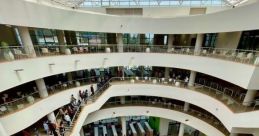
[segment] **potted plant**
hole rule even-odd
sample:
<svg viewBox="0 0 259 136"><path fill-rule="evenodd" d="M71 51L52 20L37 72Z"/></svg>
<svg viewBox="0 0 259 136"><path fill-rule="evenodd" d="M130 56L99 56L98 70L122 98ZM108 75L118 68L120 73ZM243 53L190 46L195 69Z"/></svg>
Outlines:
<svg viewBox="0 0 259 136"><path fill-rule="evenodd" d="M14 60L14 56L10 49L9 50L9 45L5 42L1 42L1 47L2 53L4 58L8 61Z"/></svg>

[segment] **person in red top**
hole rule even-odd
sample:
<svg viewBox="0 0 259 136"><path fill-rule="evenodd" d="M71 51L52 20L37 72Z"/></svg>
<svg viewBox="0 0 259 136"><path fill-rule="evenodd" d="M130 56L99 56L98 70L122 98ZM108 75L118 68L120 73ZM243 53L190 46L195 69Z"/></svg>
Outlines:
<svg viewBox="0 0 259 136"><path fill-rule="evenodd" d="M23 136L31 136L31 134L25 130L22 131Z"/></svg>

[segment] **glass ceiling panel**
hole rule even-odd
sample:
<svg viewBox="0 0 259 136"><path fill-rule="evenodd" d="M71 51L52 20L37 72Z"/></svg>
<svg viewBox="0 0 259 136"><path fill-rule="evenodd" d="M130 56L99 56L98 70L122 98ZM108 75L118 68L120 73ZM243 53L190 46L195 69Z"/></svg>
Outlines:
<svg viewBox="0 0 259 136"><path fill-rule="evenodd" d="M197 7L216 6L236 6L241 3L242 3L248 0L50 0L53 2L57 3L61 5L75 8L86 7L112 7L117 8L115 7L121 8L140 7Z"/></svg>

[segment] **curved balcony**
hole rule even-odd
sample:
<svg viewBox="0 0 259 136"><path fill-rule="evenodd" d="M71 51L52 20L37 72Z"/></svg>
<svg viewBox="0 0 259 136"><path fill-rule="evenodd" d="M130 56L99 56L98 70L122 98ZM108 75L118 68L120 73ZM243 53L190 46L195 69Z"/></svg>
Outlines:
<svg viewBox="0 0 259 136"><path fill-rule="evenodd" d="M205 113L203 113L194 109L189 109L188 111L184 111L184 107L176 104L168 105L163 102L158 102L154 103L150 101L140 100L133 100L131 101L125 101L125 104L121 104L120 102L111 102L105 103L103 107L99 110L90 114L89 115L85 121L84 125L86 125L92 122L93 122L104 119L117 117L122 116L141 116L139 115L148 116L155 116L159 117L172 116L169 119L175 120L190 125L192 125L193 128L197 129L202 132L209 136L211 135L216 136L214 135L221 136L219 135L226 136L230 135L228 131L221 122L212 116ZM195 122L193 118L196 118L203 121L207 123L206 127L204 126L205 127L198 126L205 123ZM154 108L159 111L155 115L153 109ZM188 121L184 121L184 120L188 120L193 123L189 123ZM187 114L185 115L178 115L178 113L181 114ZM112 114L110 114L106 112L110 112ZM212 127L215 127L213 131ZM119 109L124 109L124 111ZM168 115L163 115L165 114L170 114Z"/></svg>
<svg viewBox="0 0 259 136"><path fill-rule="evenodd" d="M0 64L1 77L0 78L1 82L0 91L3 91L12 87L34 80L48 76L57 74L86 69L116 66L153 66L172 67L191 70L207 74L227 81L247 89L258 89L259 85L256 77L259 76L259 68L254 65L246 65L248 64L257 63L257 59L256 52L247 52L243 51L242 53L247 55L251 53L255 55L250 59L236 57L228 54L234 52L242 52L239 50L223 50L223 55L221 54L222 50L218 49L203 48L201 52L194 53L192 47L175 47L169 50L162 46L124 46L124 53L118 53L118 47L112 45L106 46L55 46L43 47L37 46L35 47L36 53L39 58L29 59L24 59L20 61L13 61ZM60 50L64 47L67 47L63 54ZM35 68L30 67L32 63L35 64ZM63 55L66 54L76 54L74 55ZM15 57L19 59L24 57ZM60 56L53 57L58 54ZM42 57L44 56L52 56L50 57ZM236 67L233 71L232 67ZM12 79L12 83L8 81ZM146 57L142 58L144 54ZM104 53L106 52L112 52L110 53Z"/></svg>
<svg viewBox="0 0 259 136"><path fill-rule="evenodd" d="M39 96L39 93L36 89L36 91L29 94L27 94L21 98L5 103L0 105L0 117L7 116L10 114L14 113L27 108L28 107L44 99ZM84 78L61 83L53 85L48 87L48 93L49 97L52 95L54 95L61 92L66 91L69 89L77 88L80 87L97 83L97 77L91 77L87 78ZM76 94L75 96L77 96Z"/></svg>
<svg viewBox="0 0 259 136"><path fill-rule="evenodd" d="M174 85L172 82L174 81L168 81L171 79L165 79L149 78L148 80L139 78L140 79L130 79L126 80L126 78L112 78L101 88L96 92L94 96L89 97L87 104L80 113L79 120L77 124L74 129L73 133L79 132L81 126L82 126L86 116L90 113L97 110L111 97L118 96L135 95L139 95L156 96L174 99L187 102L200 107L206 110L211 113L219 119L226 127L230 131L232 127L254 127L258 126L259 122L258 120L253 118L258 114L258 111L243 113L233 113L229 108L237 106L234 102L233 105L229 105L220 98L224 98L231 99L226 93L217 94L215 90L209 93L205 93L210 89L205 87L198 85L192 88L183 88L181 81L176 81ZM76 88L71 88L67 90L61 91L53 91L58 92L46 98L37 100L37 103L33 104L24 109L2 117L0 119L5 128L9 134L13 134L29 126L47 114L68 103L69 103L71 94L74 94L74 96L78 96L78 90L84 90L90 86L83 86L79 87L73 86ZM20 122L14 130L13 128L13 123L15 120L23 118ZM51 105L51 108L43 108L47 105ZM252 107L247 108L247 110L251 110L254 108ZM247 117L254 119L251 120L247 120L246 121ZM52 101L56 101L55 105ZM111 86L108 90L107 88L111 85ZM214 105L213 107L210 105ZM59 99L64 98L66 99Z"/></svg>
<svg viewBox="0 0 259 136"><path fill-rule="evenodd" d="M167 53L178 54L191 55L209 57L225 60L246 64L255 65L259 65L259 52L254 50L231 49L223 48L202 47L198 50L194 51L194 46L174 46L170 49L164 45L127 45L122 46L116 45L111 45L97 45L93 46L87 45L83 46L77 45L66 45L38 46L34 46L34 50L26 47L16 46L5 48L0 48L1 56L0 60L4 62L5 61L10 61L23 59L34 58L32 57L35 52L37 57L42 57L60 55L82 54L95 53L116 53L120 52L118 48L122 48L124 50L121 52L133 52L156 53Z"/></svg>

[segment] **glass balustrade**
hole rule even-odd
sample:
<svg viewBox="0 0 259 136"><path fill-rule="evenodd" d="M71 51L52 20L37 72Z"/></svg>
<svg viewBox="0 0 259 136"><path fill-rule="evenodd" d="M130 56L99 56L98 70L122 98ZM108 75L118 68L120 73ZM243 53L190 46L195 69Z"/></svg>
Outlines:
<svg viewBox="0 0 259 136"><path fill-rule="evenodd" d="M0 117L3 116L7 115L10 113L16 112L29 106L43 99L45 99L40 97L38 90L35 91L35 92L25 95L20 98L14 100L0 105ZM47 88L49 96L50 96L59 92L69 89L86 85L97 83L97 77L90 77L88 78L84 78L70 81L66 82L61 82L52 86L48 86Z"/></svg>
<svg viewBox="0 0 259 136"><path fill-rule="evenodd" d="M173 104L170 102L161 102L157 101L157 102L150 100L146 100L142 98L141 100L126 100L125 103L121 103L121 101L110 101L104 104L102 108L103 109L114 107L127 106L141 106L156 107L168 109L178 111L183 112L190 115L200 119L208 123L213 126L219 130L223 133L227 135L229 135L229 133L228 131L220 121L212 115L190 108L186 111L184 111L184 106L177 104ZM168 100L164 100L166 101L170 101L170 99Z"/></svg>
<svg viewBox="0 0 259 136"><path fill-rule="evenodd" d="M252 50L229 49L221 48L215 48L203 47L197 50L195 50L193 46L174 46L168 50L168 47L164 45L126 45L122 46L114 45L106 44L108 45L89 45L85 46L75 45L71 45L63 46L65 45L55 46L41 46L35 45L33 49L29 49L25 47L17 46L11 46L7 48L0 48L0 61L2 62L7 61L11 61L30 58L37 57L51 56L60 55L85 54L92 53L118 53L122 48L124 52L132 53L130 52L151 53L162 53L173 54L192 55L206 57L214 58L231 61L241 63L255 65L259 65L259 52Z"/></svg>
<svg viewBox="0 0 259 136"><path fill-rule="evenodd" d="M104 91L111 85L118 84L153 84L169 86L183 88L210 96L218 100L224 104L228 107L234 112L238 113L243 112L253 111L259 109L259 102L256 100L249 102L248 106L243 105L242 101L238 100L239 97L234 97L232 91L228 89L220 90L207 86L196 83L193 87L188 86L186 82L170 78L143 77L113 77L100 88L98 88L97 93L93 96L89 97L89 99L93 100L97 99L100 94ZM0 105L0 116L8 115L10 113L15 112L19 110L27 107L35 103L40 100L45 99L40 97L38 92L34 92L23 97L13 101L5 103ZM68 89L90 84L97 83L97 77L91 77L61 83L61 82L55 85L47 87L49 95L52 95L59 92L64 91Z"/></svg>

